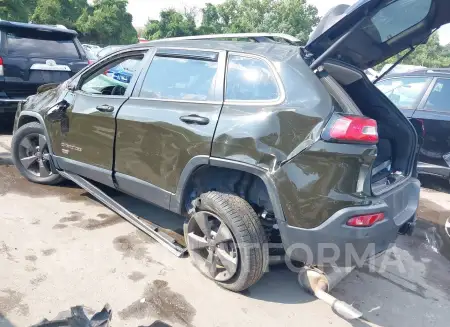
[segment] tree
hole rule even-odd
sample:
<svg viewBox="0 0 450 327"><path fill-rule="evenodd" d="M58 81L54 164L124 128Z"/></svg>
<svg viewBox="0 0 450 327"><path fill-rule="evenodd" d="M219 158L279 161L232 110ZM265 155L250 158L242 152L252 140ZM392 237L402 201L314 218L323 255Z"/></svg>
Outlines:
<svg viewBox="0 0 450 327"><path fill-rule="evenodd" d="M43 24L50 24L54 25L58 24L62 24L62 14L61 5L59 0L38 0L37 5L34 12L31 17L31 21L34 23Z"/></svg>
<svg viewBox="0 0 450 327"><path fill-rule="evenodd" d="M145 28L144 35L147 39L152 40L163 38L187 36L196 34L196 27L195 20L196 16L195 11L185 9L185 13L183 14L173 9L168 9L160 12L160 20L149 20Z"/></svg>
<svg viewBox="0 0 450 327"><path fill-rule="evenodd" d="M25 22L28 20L28 15L29 13L27 9L26 0L0 0L0 19L7 20Z"/></svg>
<svg viewBox="0 0 450 327"><path fill-rule="evenodd" d="M95 0L91 8L85 8L76 23L77 30L82 34L81 37L85 42L91 42L102 45L119 44L126 44L137 43L137 33L132 24L132 15L126 11L128 0Z"/></svg>
<svg viewBox="0 0 450 327"><path fill-rule="evenodd" d="M69 28L75 28L76 22L79 17L88 6L87 0L37 0L35 8L30 18L33 23L50 24L54 25L61 24ZM34 0L26 0L31 2Z"/></svg>
<svg viewBox="0 0 450 327"><path fill-rule="evenodd" d="M274 3L269 13L264 15L264 20L257 26L257 31L264 32L276 32L289 34L298 38L302 44L306 44L312 31L313 27L319 23L318 11L316 7L311 5L307 4L305 0L282 0Z"/></svg>
<svg viewBox="0 0 450 327"><path fill-rule="evenodd" d="M400 63L405 64L423 66L431 68L435 68L446 67L450 66L450 62L449 49L446 47L440 45L439 36L436 32L429 39L427 43L416 47L415 51L406 58ZM377 66L376 69L380 70L386 64L392 64L396 62L401 56L405 54L408 50L402 51L402 53L390 58L383 63Z"/></svg>

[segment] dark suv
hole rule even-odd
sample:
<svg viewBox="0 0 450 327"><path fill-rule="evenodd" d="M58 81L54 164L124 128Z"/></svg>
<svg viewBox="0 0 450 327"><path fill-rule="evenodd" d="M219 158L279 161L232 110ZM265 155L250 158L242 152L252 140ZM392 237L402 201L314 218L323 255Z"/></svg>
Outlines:
<svg viewBox="0 0 450 327"><path fill-rule="evenodd" d="M12 148L13 160L23 176L36 183L56 184L69 172L111 187L187 217L184 233L189 253L199 270L224 287L236 291L243 290L260 279L269 261L269 246L283 248L289 258L310 265L352 266L368 255L384 251L395 241L398 234L412 231L419 199L420 185L416 177L418 142L416 129L388 98L369 81L363 71L410 46L418 44L436 28L448 21L449 3L436 0L412 0L385 1L364 0L351 7L340 5L324 17L306 47L268 43L234 42L207 40L172 40L133 45L108 55L56 88L29 98L17 111ZM106 73L127 60L138 61L129 82L123 82ZM407 11L410 18L398 25L398 15Z"/></svg>
<svg viewBox="0 0 450 327"><path fill-rule="evenodd" d="M375 85L405 114L406 117L422 122L423 128L423 144L420 150L418 168L419 173L435 175L446 179L450 179L450 69L425 69L407 73L389 75Z"/></svg>
<svg viewBox="0 0 450 327"><path fill-rule="evenodd" d="M0 119L4 120L7 114L14 116L18 102L25 100L28 96L36 94L38 86L49 83L60 83L70 78L88 64L84 51L76 36L77 32L60 27L12 22L0 20Z"/></svg>

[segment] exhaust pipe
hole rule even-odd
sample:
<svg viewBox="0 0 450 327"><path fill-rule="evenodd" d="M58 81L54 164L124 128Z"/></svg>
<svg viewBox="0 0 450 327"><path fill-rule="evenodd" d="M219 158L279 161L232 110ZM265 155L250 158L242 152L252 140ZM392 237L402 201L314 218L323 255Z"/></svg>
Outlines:
<svg viewBox="0 0 450 327"><path fill-rule="evenodd" d="M356 267L340 268L336 267L336 269L330 267L327 272L311 266L305 266L299 273L298 279L301 286L308 292L314 295L319 299L330 305L335 312L347 320L359 319L358 318L362 317L362 313L351 305L343 301L337 299L329 293L336 285L352 271Z"/></svg>

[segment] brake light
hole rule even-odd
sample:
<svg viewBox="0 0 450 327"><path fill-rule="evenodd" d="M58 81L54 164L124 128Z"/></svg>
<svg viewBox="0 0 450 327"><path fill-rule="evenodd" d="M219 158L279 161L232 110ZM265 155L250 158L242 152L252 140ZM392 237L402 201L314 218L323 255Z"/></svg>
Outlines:
<svg viewBox="0 0 450 327"><path fill-rule="evenodd" d="M383 221L385 217L383 213L375 213L373 214L357 216L351 218L347 221L347 225L349 226L356 227L369 227L373 225L378 222Z"/></svg>
<svg viewBox="0 0 450 327"><path fill-rule="evenodd" d="M3 60L2 56L1 58L0 56L0 76L4 76Z"/></svg>
<svg viewBox="0 0 450 327"><path fill-rule="evenodd" d="M366 117L358 116L354 116L334 115L330 121L322 134L322 138L327 141L332 141L354 143L363 143L374 144L378 143L379 137L378 139L377 122L374 120Z"/></svg>

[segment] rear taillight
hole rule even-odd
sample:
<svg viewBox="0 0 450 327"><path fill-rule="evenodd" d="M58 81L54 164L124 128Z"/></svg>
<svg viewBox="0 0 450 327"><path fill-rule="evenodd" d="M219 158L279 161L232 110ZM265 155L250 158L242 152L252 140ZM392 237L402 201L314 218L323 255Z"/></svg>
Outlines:
<svg viewBox="0 0 450 327"><path fill-rule="evenodd" d="M0 56L0 76L4 76L3 60L2 56L1 58Z"/></svg>
<svg viewBox="0 0 450 327"><path fill-rule="evenodd" d="M357 216L351 218L347 221L347 225L349 226L356 227L369 227L373 225L378 222L383 221L385 217L383 213L376 213L372 214Z"/></svg>
<svg viewBox="0 0 450 327"><path fill-rule="evenodd" d="M89 59L88 61L88 65L90 65L96 62L94 61L96 60L91 60Z"/></svg>
<svg viewBox="0 0 450 327"><path fill-rule="evenodd" d="M346 143L357 143L374 144L378 143L379 137L378 139L377 122L374 120L366 117L341 115L335 114L330 120L322 134L322 138L327 141L332 141Z"/></svg>

